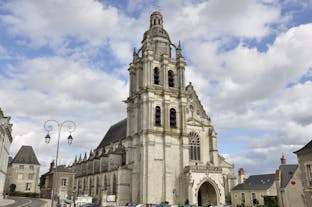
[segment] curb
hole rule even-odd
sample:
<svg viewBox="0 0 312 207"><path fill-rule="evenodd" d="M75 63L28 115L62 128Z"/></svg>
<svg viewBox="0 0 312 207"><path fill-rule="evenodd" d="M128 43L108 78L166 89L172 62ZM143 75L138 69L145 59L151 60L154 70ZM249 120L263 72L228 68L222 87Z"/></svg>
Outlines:
<svg viewBox="0 0 312 207"><path fill-rule="evenodd" d="M11 199L4 199L2 200L1 198L0 202L1 200L0 207L14 204L16 201ZM4 201L5 201L5 203L1 203Z"/></svg>

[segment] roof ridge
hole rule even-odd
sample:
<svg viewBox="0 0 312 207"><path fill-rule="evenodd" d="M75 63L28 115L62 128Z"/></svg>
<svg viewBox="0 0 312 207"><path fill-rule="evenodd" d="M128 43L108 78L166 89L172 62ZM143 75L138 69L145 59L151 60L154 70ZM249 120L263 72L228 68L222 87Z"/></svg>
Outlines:
<svg viewBox="0 0 312 207"><path fill-rule="evenodd" d="M298 154L296 153L299 153L312 152L312 138L308 143L298 150L292 153Z"/></svg>

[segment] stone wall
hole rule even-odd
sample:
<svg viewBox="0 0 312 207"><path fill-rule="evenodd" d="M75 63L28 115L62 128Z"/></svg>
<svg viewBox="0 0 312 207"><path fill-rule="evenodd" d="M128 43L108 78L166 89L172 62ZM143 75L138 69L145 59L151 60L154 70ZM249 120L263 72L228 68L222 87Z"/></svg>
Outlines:
<svg viewBox="0 0 312 207"><path fill-rule="evenodd" d="M301 173L301 180L303 188L304 196L305 207L309 207L312 206L312 183L308 180L307 169L307 164L311 164L309 165L312 166L312 153L307 153L303 154L297 154L299 165Z"/></svg>
<svg viewBox="0 0 312 207"><path fill-rule="evenodd" d="M40 191L38 184L40 167L39 165L21 164L17 164L13 163L15 164L10 164L8 168L8 173L6 185L6 192L9 192L9 188L11 184L15 184L17 186L16 187L15 191L26 192L39 193ZM29 190L26 190L26 183L30 183L31 185ZM34 176L30 177L31 173Z"/></svg>

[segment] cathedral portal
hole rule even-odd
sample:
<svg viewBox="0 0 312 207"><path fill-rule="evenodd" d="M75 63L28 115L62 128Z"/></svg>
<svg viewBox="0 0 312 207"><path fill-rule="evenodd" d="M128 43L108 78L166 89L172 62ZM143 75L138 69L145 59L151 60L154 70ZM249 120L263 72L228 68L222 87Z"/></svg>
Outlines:
<svg viewBox="0 0 312 207"><path fill-rule="evenodd" d="M210 182L206 181L200 187L198 191L198 199L197 197L198 202L198 206L208 206L209 204L212 205L217 205L218 203L218 197L215 188Z"/></svg>

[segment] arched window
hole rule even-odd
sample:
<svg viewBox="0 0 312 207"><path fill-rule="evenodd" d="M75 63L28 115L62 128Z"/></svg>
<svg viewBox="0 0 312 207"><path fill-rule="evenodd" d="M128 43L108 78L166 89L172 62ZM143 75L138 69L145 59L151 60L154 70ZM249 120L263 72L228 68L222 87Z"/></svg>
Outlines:
<svg viewBox="0 0 312 207"><path fill-rule="evenodd" d="M159 74L159 70L156 66L156 68L154 68L154 84L160 85L158 84L160 84Z"/></svg>
<svg viewBox="0 0 312 207"><path fill-rule="evenodd" d="M170 87L174 87L174 75L173 71L169 70L168 73L168 86Z"/></svg>
<svg viewBox="0 0 312 207"><path fill-rule="evenodd" d="M113 190L112 194L115 195L117 194L117 181L116 176L114 173L113 180L113 189L111 190Z"/></svg>
<svg viewBox="0 0 312 207"><path fill-rule="evenodd" d="M78 180L78 190L77 194L80 195L81 182L82 181Z"/></svg>
<svg viewBox="0 0 312 207"><path fill-rule="evenodd" d="M97 176L96 183L96 195L100 194L99 193L100 184L99 181L99 176Z"/></svg>
<svg viewBox="0 0 312 207"><path fill-rule="evenodd" d="M173 108L171 108L170 111L170 127L172 128L176 128L176 110Z"/></svg>
<svg viewBox="0 0 312 207"><path fill-rule="evenodd" d="M195 132L190 132L189 135L189 146L190 144L189 150L190 156L190 160L200 160L200 139L199 135Z"/></svg>
<svg viewBox="0 0 312 207"><path fill-rule="evenodd" d="M104 187L103 185L105 191L106 189L107 191L107 176L105 174L104 179Z"/></svg>
<svg viewBox="0 0 312 207"><path fill-rule="evenodd" d="M83 194L87 193L85 192L86 188L86 179L84 179L83 182Z"/></svg>
<svg viewBox="0 0 312 207"><path fill-rule="evenodd" d="M93 178L90 178L89 181L89 196L92 196L93 194L93 189L94 185Z"/></svg>
<svg viewBox="0 0 312 207"><path fill-rule="evenodd" d="M154 19L154 25L156 25L156 19Z"/></svg>
<svg viewBox="0 0 312 207"><path fill-rule="evenodd" d="M157 126L161 126L161 108L158 106L156 106L155 109L155 125Z"/></svg>

